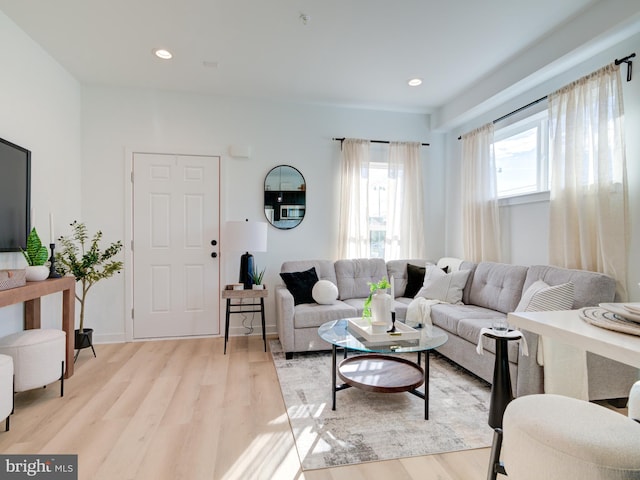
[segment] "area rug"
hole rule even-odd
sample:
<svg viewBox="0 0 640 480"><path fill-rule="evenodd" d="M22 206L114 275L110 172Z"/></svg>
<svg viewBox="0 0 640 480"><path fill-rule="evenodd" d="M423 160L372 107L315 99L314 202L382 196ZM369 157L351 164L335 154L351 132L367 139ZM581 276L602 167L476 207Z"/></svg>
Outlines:
<svg viewBox="0 0 640 480"><path fill-rule="evenodd" d="M487 425L490 394L490 386L437 354L430 354L430 387L429 420L424 420L424 401L408 392L387 394L365 392L354 387L337 392L336 411L331 411L331 352L313 352L294 355L293 359L287 361L278 340L274 340L270 345L297 450L303 470L313 469L486 447L491 445L493 430ZM409 359L417 360L414 353Z"/></svg>

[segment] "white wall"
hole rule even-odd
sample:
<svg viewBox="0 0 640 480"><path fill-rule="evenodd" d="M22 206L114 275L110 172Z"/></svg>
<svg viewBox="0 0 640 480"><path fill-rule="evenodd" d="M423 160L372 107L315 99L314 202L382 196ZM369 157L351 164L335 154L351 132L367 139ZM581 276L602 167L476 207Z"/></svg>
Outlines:
<svg viewBox="0 0 640 480"><path fill-rule="evenodd" d="M62 230L66 216L71 218L79 214L81 199L81 129L80 113L81 93L79 84L0 11L0 63L2 70L0 78L0 133L1 137L32 151L32 185L31 202L35 218L31 220L43 241L49 242L49 212L53 213L56 233ZM0 336L22 329L24 307L20 304L0 309ZM61 315L61 293L42 298L42 327L59 327ZM0 253L0 268L22 268L27 264L20 253Z"/></svg>
<svg viewBox="0 0 640 480"><path fill-rule="evenodd" d="M446 231L447 255L462 256L462 251L460 215L460 190L455 188L460 169L460 144L458 136L547 94L611 62L616 58L622 58L633 52L640 54L640 35L637 34L611 47L603 50L571 69L519 95L459 126L447 134L446 159L447 184L452 187L448 191L446 203L448 221ZM631 82L626 82L626 67L622 66L621 72L623 79L623 90L625 114L627 171L629 191L629 213L631 221L631 236L628 267L628 286L631 302L640 300L640 220L640 139L637 134L640 129L640 75L636 74ZM548 201L539 202L501 207L500 212L503 225L504 261L526 265L548 262L548 218L549 206Z"/></svg>
<svg viewBox="0 0 640 480"><path fill-rule="evenodd" d="M635 36L588 58L569 71L563 71L553 62L554 77L524 89L521 84L503 85L506 78L521 79L511 68L542 64L558 53L540 55L556 37L523 54L500 71L443 109L437 122L442 131L430 132L430 119L423 115L307 105L298 105L154 91L88 87L83 88L0 11L0 44L12 47L0 49L2 72L0 79L0 136L33 150L33 202L36 226L46 230L49 211L55 215L57 235L70 232L66 225L76 219L85 221L91 230L102 229L107 241L125 238L126 172L125 153L129 148L222 155L222 220L262 219L262 187L265 174L276 164L290 164L301 170L307 181L308 215L298 228L286 232L269 228L269 252L255 254L257 263L267 267L266 281L270 286L279 282L277 274L283 260L309 258L336 258L339 143L330 139L337 136L430 142L432 146L424 149L426 199L424 207L428 230L425 240L428 258L461 254L458 135L502 115L640 47L640 38ZM635 133L640 130L640 79L637 74L633 82L624 84L632 235L629 267L631 299L639 300L640 233L640 140ZM515 263L545 263L546 257L548 204L543 202L502 208L508 259ZM88 324L96 329L96 341L123 340L126 320L124 275L97 284L87 304ZM611 29L627 10L587 17L589 27L557 51L563 55L586 38L584 32L601 32L594 23L604 18ZM22 306L0 308L0 334L18 330L22 322ZM59 296L54 295L43 300L43 325L56 325L60 316ZM236 281L238 255L221 253L222 283ZM232 159L226 155L231 144L252 146L251 159ZM0 269L24 266L19 254L0 254ZM267 322L272 332L274 324L273 304L269 300ZM621 2L631 12L635 2ZM509 93L501 102L495 92ZM475 108L485 100L493 107ZM453 122L453 118L464 118L464 124ZM605 0L602 8L617 2ZM571 37L568 28L560 36ZM244 332L236 326L234 333Z"/></svg>
<svg viewBox="0 0 640 480"><path fill-rule="evenodd" d="M145 90L84 87L83 92L83 218L91 228L100 228L110 239L125 238L125 181L129 178L125 168L125 153L128 149L209 154L222 156L222 226L226 220L264 220L263 205L264 178L271 168L280 164L292 165L301 171L307 183L307 215L299 226L291 230L278 230L269 226L267 253L254 253L256 263L267 268L265 280L268 286L281 282L278 275L282 261L298 259L335 259L337 254L337 230L340 144L333 137L352 137L429 142L428 119L425 115L308 105L301 105ZM125 311L125 278L121 276L99 284L100 298L92 298L87 317L98 341L124 339ZM239 253L221 251L222 285L237 281ZM441 192L440 160L432 161L430 147L424 147L425 170L435 170L433 191ZM231 144L251 146L251 159L237 159L227 156L228 148ZM445 227L441 212L435 211L428 219L438 233ZM269 331L275 331L273 298L267 300L267 323ZM238 316L233 316L231 333L243 333ZM441 246L436 234L433 248L435 258Z"/></svg>

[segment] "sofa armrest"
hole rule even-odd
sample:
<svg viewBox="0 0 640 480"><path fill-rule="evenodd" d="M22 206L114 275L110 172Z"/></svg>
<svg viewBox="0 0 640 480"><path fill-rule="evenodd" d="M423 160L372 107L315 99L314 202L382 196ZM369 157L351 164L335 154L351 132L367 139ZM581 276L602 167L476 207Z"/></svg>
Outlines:
<svg viewBox="0 0 640 480"><path fill-rule="evenodd" d="M515 392L517 397L526 395L544 393L544 379L543 368L538 364L537 359L538 341L539 335L525 330L521 330L527 342L529 356L520 355L518 361L518 369Z"/></svg>
<svg viewBox="0 0 640 480"><path fill-rule="evenodd" d="M285 353L294 351L294 317L295 313L294 306L294 300L293 296L287 288L283 285L278 285L275 289L275 299L276 321L279 338L282 348Z"/></svg>

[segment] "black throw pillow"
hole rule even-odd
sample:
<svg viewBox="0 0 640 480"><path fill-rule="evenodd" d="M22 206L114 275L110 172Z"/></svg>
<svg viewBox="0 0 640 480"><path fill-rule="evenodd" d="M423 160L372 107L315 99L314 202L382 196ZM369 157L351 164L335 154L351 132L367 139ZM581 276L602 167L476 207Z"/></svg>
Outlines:
<svg viewBox="0 0 640 480"><path fill-rule="evenodd" d="M300 272L280 273L280 275L288 290L290 291L294 298L294 305L306 303L314 303L315 301L312 296L312 291L313 287L318 280L318 277L314 266L308 270Z"/></svg>
<svg viewBox="0 0 640 480"><path fill-rule="evenodd" d="M419 267L411 264L407 264L407 284L405 290L404 297L414 298L424 284L424 279L426 268L424 267Z"/></svg>

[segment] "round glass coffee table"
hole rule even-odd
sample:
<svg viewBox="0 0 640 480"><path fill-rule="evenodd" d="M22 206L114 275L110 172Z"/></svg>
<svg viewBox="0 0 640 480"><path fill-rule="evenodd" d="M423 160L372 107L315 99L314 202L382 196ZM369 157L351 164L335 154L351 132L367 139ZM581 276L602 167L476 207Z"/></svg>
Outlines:
<svg viewBox="0 0 640 480"><path fill-rule="evenodd" d="M381 393L409 392L424 399L425 420L428 420L429 386L429 351L442 345L448 340L447 334L437 327L417 329L420 338L406 339L406 334L390 334L381 340L369 341L349 327L349 319L342 319L325 323L319 327L318 333L321 338L332 345L332 410L336 410L336 392L351 387L355 387L363 390ZM418 353L418 358L416 363L394 355L402 353ZM344 349L344 359L337 365L337 348ZM365 353L347 359L347 350ZM425 353L424 370L421 366L421 355ZM424 383L424 394L416 389ZM337 385L337 374L344 383Z"/></svg>

